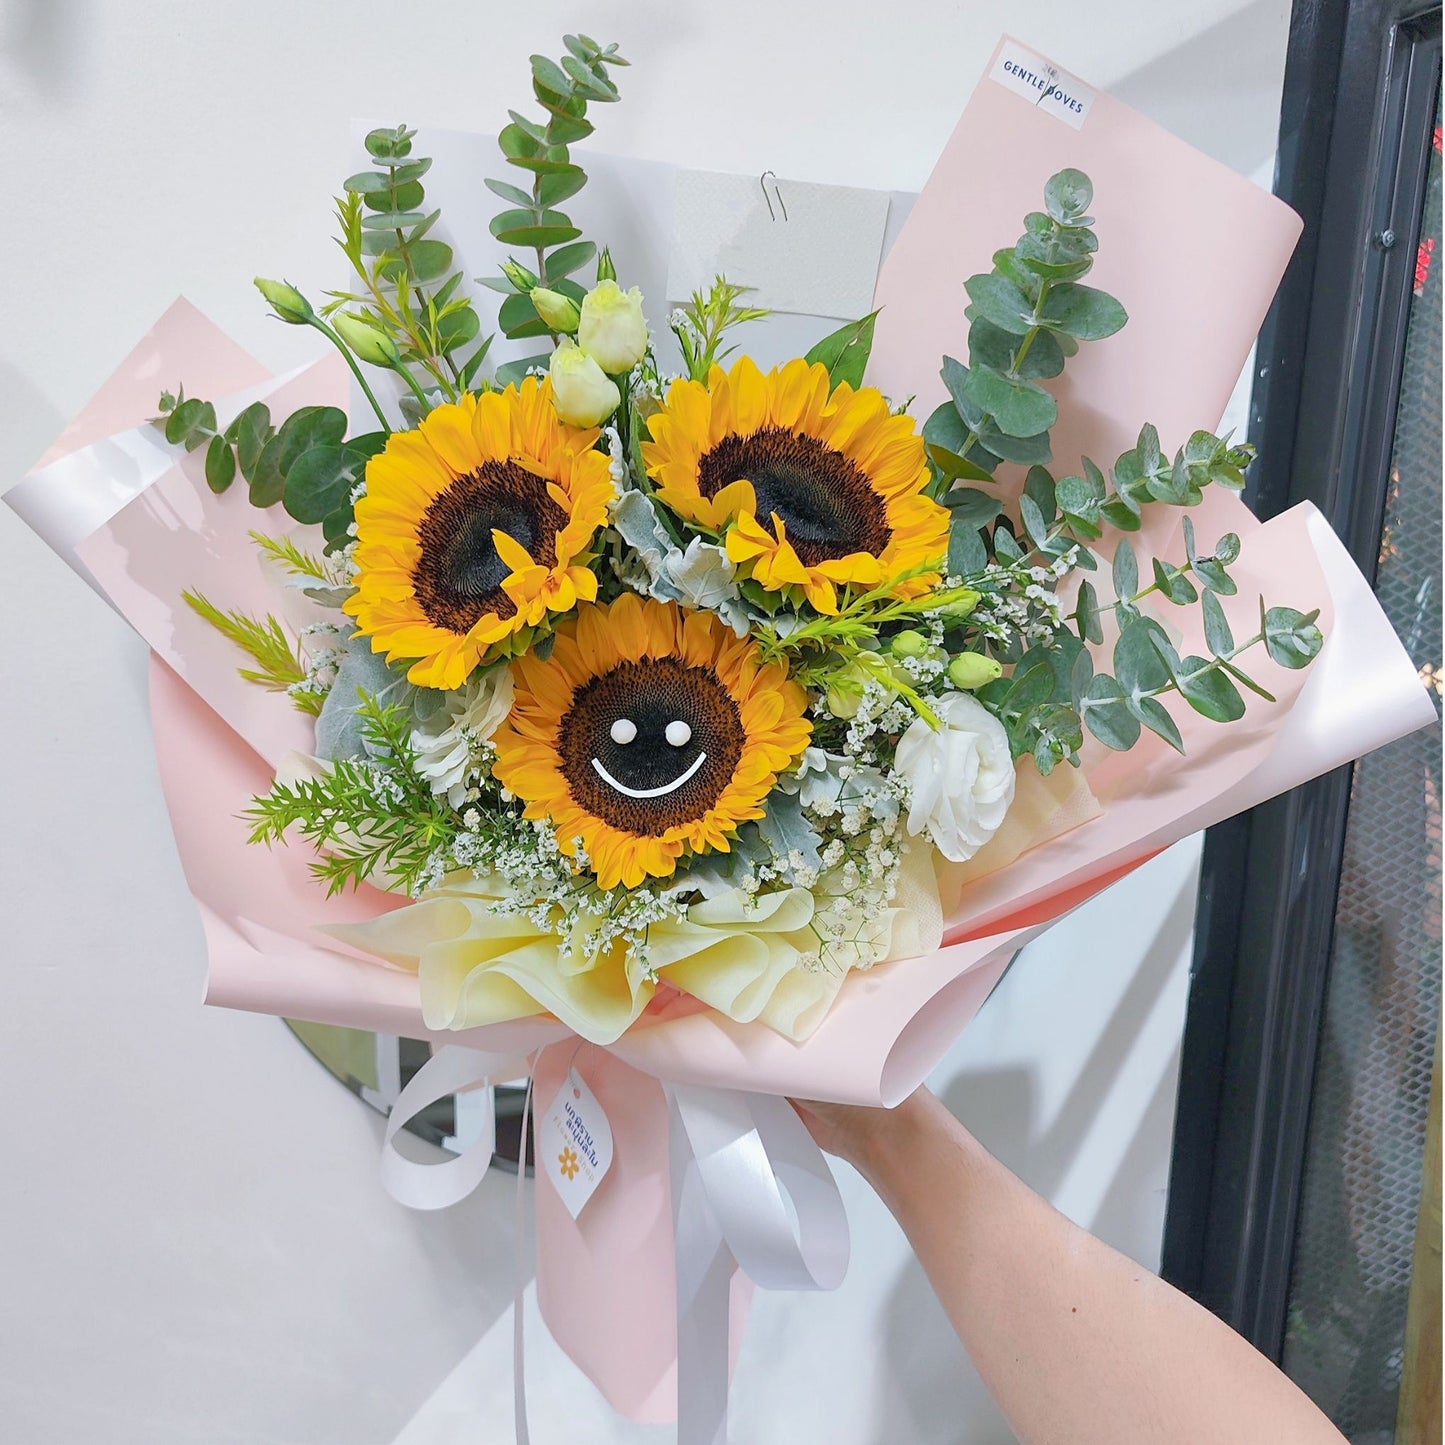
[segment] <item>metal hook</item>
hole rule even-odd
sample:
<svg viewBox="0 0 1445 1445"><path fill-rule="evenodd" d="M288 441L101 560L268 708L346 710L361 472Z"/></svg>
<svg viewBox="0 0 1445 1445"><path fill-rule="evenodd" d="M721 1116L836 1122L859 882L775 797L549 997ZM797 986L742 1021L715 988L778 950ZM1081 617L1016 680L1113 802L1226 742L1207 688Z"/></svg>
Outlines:
<svg viewBox="0 0 1445 1445"><path fill-rule="evenodd" d="M769 210L770 220L776 222L777 217L773 209L772 199L767 190L766 181L770 176L773 181L774 191L784 222L789 221L785 203L782 197L775 172L770 169L764 171L760 177L760 187Z"/></svg>

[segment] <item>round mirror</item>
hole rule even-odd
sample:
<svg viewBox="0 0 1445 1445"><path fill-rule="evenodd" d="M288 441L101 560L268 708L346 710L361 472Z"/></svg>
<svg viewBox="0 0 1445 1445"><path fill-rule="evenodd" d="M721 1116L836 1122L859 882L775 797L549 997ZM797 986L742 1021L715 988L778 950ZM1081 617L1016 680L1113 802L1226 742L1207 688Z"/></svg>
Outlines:
<svg viewBox="0 0 1445 1445"><path fill-rule="evenodd" d="M286 1024L301 1043L328 1072L379 1113L387 1115L400 1092L431 1057L432 1047L429 1042L370 1033L361 1030L287 1019ZM487 1107L495 1110L496 1142L492 1164L515 1173L520 1153L525 1086L520 1083L500 1085L490 1092L480 1089L438 1100L405 1125L407 1131L448 1152L461 1153L482 1135ZM526 1165L530 1173L533 1160L529 1138Z"/></svg>

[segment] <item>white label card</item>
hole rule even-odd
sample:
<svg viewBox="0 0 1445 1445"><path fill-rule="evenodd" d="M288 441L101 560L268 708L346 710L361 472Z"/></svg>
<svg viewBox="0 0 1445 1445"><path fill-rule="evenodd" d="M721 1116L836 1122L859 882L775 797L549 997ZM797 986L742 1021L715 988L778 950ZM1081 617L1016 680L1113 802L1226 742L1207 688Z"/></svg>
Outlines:
<svg viewBox="0 0 1445 1445"><path fill-rule="evenodd" d="M572 1217L576 1220L613 1162L613 1135L605 1113L583 1079L573 1067L552 1104L543 1117L535 1143L537 1155Z"/></svg>
<svg viewBox="0 0 1445 1445"><path fill-rule="evenodd" d="M889 209L887 192L790 180L712 172L680 170L676 177L673 236L666 295L671 302L685 302L695 290L706 292L718 274L753 289L743 303L783 312L853 320L870 312Z"/></svg>
<svg viewBox="0 0 1445 1445"><path fill-rule="evenodd" d="M1082 129L1096 96L1093 89L1042 57L1011 40L1006 40L1002 45L990 76L992 80L1030 100L1041 110L1056 117L1076 130Z"/></svg>

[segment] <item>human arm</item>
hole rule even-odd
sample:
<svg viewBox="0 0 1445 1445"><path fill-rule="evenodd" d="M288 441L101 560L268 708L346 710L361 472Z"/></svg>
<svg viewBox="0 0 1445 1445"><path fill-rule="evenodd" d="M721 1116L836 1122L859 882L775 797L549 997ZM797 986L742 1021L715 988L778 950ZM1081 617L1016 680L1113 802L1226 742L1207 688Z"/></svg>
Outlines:
<svg viewBox="0 0 1445 1445"><path fill-rule="evenodd" d="M1342 1445L1343 1437L1299 1388L1224 1323L1181 1293L1069 1221L985 1151L933 1094L922 1089L893 1111L800 1102L796 1107L820 1145L855 1164L899 1221L978 1372L1023 1445Z"/></svg>

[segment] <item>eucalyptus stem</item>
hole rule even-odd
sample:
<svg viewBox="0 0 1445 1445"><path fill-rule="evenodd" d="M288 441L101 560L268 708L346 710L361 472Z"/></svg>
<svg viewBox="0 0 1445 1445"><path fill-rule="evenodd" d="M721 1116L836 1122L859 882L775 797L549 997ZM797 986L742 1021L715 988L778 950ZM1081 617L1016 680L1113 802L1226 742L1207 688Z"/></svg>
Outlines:
<svg viewBox="0 0 1445 1445"><path fill-rule="evenodd" d="M1210 659L1205 667L1189 676L1202 676L1210 672L1223 671L1244 682L1254 691L1262 690L1231 665L1234 658L1266 639L1262 631L1253 637ZM1156 698L1174 691L1181 691L1178 681L1171 676L1170 681L1159 688L1137 694L1140 699ZM1079 701L1078 709L1081 714L1094 708L1118 702L1117 698L1085 698Z"/></svg>

